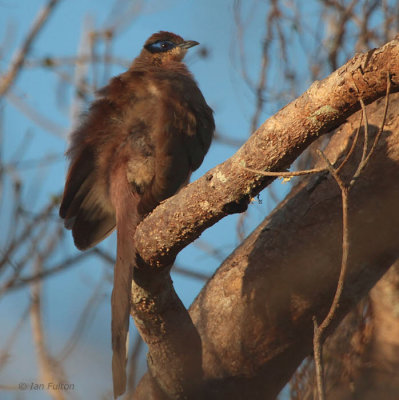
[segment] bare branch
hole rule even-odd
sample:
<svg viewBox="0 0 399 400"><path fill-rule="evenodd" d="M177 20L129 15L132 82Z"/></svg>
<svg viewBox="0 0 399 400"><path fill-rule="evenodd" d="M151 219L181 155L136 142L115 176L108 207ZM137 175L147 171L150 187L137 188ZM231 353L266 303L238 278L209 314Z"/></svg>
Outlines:
<svg viewBox="0 0 399 400"><path fill-rule="evenodd" d="M8 91L16 79L21 70L22 67L34 41L48 19L51 13L59 1L60 0L50 0L47 4L39 13L24 41L21 47L17 52L14 57L14 59L8 72L1 78L0 83L0 98L4 96Z"/></svg>
<svg viewBox="0 0 399 400"><path fill-rule="evenodd" d="M389 105L389 96L391 88L391 83L389 74L387 74L387 90L385 100L385 104L383 117L380 128L379 129L376 136L375 137L372 145L369 152L363 161L363 168L365 168L370 158L374 152L382 133L384 129Z"/></svg>
<svg viewBox="0 0 399 400"><path fill-rule="evenodd" d="M313 339L314 357L316 368L316 373L318 393L319 400L325 400L325 389L323 373L322 345L325 339L325 335L337 314L343 291L348 268L349 250L349 233L348 210L348 201L350 190L364 169L366 164L373 152L384 128L389 101L390 85L389 75L387 75L387 83L385 104L381 126L377 133L369 154L367 154L368 140L368 122L366 108L362 99L360 101L362 108L362 114L365 122L363 147L361 159L357 168L349 184L344 183L328 159L322 151L317 151L326 164L328 169L340 188L341 192L342 210L342 253L340 273L336 290L332 304L327 315L318 327L316 317L314 317L314 334Z"/></svg>
<svg viewBox="0 0 399 400"><path fill-rule="evenodd" d="M336 315L340 302L343 290L348 267L349 245L348 203L348 196L350 187L343 182L332 165L323 152L319 151L319 153L325 162L331 174L334 178L341 190L342 212L342 254L340 274L338 281L337 289L330 309L327 315L321 324L318 327L316 317L313 318L315 327L313 339L314 347L314 356L316 367L317 384L319 400L325 400L325 389L323 373L322 346L326 330L328 329Z"/></svg>
<svg viewBox="0 0 399 400"><path fill-rule="evenodd" d="M48 384L59 382L65 382L65 374L60 365L50 354L47 347L42 318L41 299L41 283L38 280L31 285L32 300L31 313L32 331L37 355L38 361L40 378L45 382L45 387L51 397L56 400L64 400L65 398L64 393L60 390L59 390ZM34 265L35 273L39 274L41 273L43 260L47 258L47 255L51 253L57 241L50 239L44 251L37 256Z"/></svg>
<svg viewBox="0 0 399 400"><path fill-rule="evenodd" d="M131 295L131 312L141 337L147 344L149 350L147 360L152 386L163 392L167 398L180 399L188 398L197 399L205 398L203 394L202 379L202 360L201 341L198 333L186 309L175 292L169 273L169 268L154 270L150 266L142 264L138 268L134 268Z"/></svg>

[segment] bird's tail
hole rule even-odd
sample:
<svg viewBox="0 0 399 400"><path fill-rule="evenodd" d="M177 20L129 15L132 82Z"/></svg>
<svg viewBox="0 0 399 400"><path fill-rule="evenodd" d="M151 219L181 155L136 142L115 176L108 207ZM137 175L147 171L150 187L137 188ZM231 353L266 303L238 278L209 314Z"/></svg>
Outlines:
<svg viewBox="0 0 399 400"><path fill-rule="evenodd" d="M137 204L137 199L132 192L129 183L127 182L126 175L122 173L114 177L111 189L111 193L116 211L117 241L117 257L114 272L114 283L111 300L112 326L111 324L113 357L112 361L113 389L115 399L125 392L126 384L126 365L127 361L130 306L132 273L135 265L135 249L133 240L135 231L138 223Z"/></svg>
<svg viewBox="0 0 399 400"><path fill-rule="evenodd" d="M113 388L115 398L124 393L126 386L126 368L128 348L128 341L130 305L131 271L132 265L121 253L119 246L120 240L118 231L118 244L117 259L114 271L114 284L112 294L111 303L112 323L111 327L112 335L112 349L113 353L112 362Z"/></svg>

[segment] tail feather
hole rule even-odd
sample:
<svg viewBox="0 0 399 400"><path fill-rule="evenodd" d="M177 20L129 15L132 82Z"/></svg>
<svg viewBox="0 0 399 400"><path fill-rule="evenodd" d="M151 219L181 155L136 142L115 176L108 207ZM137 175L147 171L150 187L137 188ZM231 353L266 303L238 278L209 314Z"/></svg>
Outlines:
<svg viewBox="0 0 399 400"><path fill-rule="evenodd" d="M139 220L139 216L137 212L138 198L132 191L130 185L127 180L125 171L122 170L113 177L111 192L112 200L116 210L117 244L117 258L114 273L114 284L112 293L111 304L112 322L111 326L112 336L112 348L113 352L112 367L114 397L116 398L125 392L126 384L126 368L128 348L127 344L128 340L132 275L135 264L135 250L133 238Z"/></svg>
<svg viewBox="0 0 399 400"><path fill-rule="evenodd" d="M112 365L113 383L114 397L116 398L125 392L126 384L126 367L128 351L128 341L130 306L130 294L132 270L132 266L128 261L121 258L118 253L118 259L115 266L114 273L114 284L111 301L112 319L112 348L113 352Z"/></svg>

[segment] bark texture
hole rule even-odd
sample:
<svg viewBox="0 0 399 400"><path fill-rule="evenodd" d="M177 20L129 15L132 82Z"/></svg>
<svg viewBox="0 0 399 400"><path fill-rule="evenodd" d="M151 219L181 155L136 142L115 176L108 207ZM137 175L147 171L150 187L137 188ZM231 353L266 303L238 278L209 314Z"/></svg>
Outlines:
<svg viewBox="0 0 399 400"><path fill-rule="evenodd" d="M358 306L347 315L334 333L324 344L325 370L327 389L326 400L349 400L353 399L376 400L397 400L399 391L399 314L398 310L399 298L399 262L396 262L370 292L369 296L360 302ZM309 356L305 363L298 369L290 383L292 400L313 400L315 375L314 364Z"/></svg>

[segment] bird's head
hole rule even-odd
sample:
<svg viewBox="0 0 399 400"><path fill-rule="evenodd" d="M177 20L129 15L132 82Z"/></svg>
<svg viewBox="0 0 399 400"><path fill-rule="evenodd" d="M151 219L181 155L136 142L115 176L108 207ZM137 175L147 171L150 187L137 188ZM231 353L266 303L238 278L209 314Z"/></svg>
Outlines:
<svg viewBox="0 0 399 400"><path fill-rule="evenodd" d="M190 40L186 41L181 37L170 32L162 31L154 34L145 42L141 56L152 58L154 64L161 63L168 61L182 61L188 49L199 44L198 42Z"/></svg>

